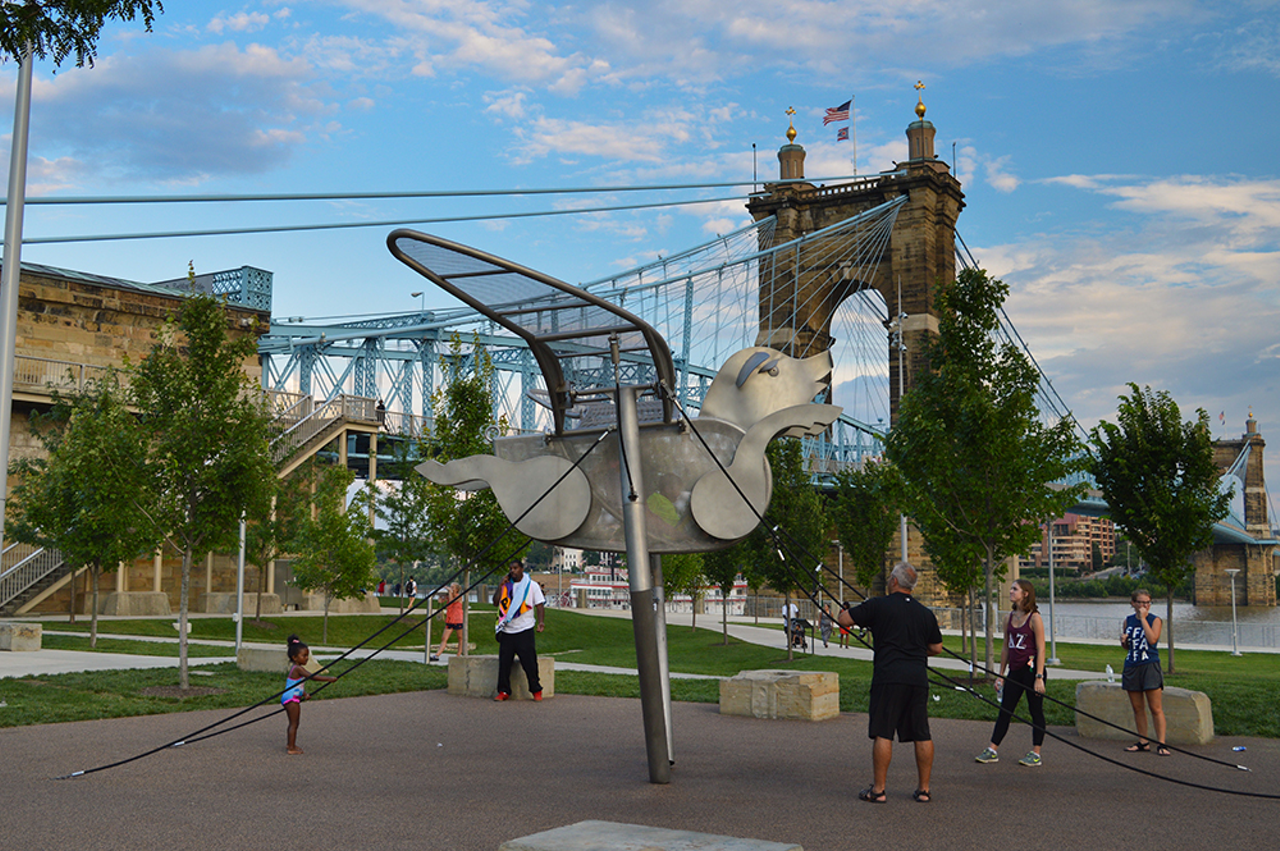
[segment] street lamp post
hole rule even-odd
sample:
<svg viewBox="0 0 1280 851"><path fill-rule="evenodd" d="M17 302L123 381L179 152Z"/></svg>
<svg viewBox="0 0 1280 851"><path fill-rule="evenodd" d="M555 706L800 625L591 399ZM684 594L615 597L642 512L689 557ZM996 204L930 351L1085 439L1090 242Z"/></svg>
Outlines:
<svg viewBox="0 0 1280 851"><path fill-rule="evenodd" d="M1233 629L1232 632L1233 656L1242 656L1238 649L1238 629L1236 605L1236 589L1235 582L1236 576L1241 570L1237 568L1229 568L1224 571L1230 576L1231 584L1232 618Z"/></svg>
<svg viewBox="0 0 1280 851"><path fill-rule="evenodd" d="M425 305L424 307L425 300L425 295L423 291L411 292L411 297L416 297L420 299L420 312L425 312Z"/></svg>
<svg viewBox="0 0 1280 851"><path fill-rule="evenodd" d="M1049 600L1050 652L1045 664L1057 665L1061 664L1056 654L1055 588L1052 528L1053 530L1053 520L1046 521L1046 541L1048 552L1049 589Z"/></svg>

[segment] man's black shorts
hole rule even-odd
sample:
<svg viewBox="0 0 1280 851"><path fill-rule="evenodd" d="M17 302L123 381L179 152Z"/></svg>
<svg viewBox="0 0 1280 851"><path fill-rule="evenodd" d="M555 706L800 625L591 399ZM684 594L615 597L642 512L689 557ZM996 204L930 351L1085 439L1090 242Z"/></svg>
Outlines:
<svg viewBox="0 0 1280 851"><path fill-rule="evenodd" d="M892 683L871 686L870 693L868 738L894 739L895 731L899 742L930 741L931 737L928 716L929 687Z"/></svg>

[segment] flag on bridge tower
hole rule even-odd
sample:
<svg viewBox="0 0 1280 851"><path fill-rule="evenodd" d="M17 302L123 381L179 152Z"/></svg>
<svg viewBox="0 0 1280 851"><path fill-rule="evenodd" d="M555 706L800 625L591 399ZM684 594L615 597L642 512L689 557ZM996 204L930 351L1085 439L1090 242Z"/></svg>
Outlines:
<svg viewBox="0 0 1280 851"><path fill-rule="evenodd" d="M842 141L849 141L849 128L845 127L838 129L836 139L837 142Z"/></svg>
<svg viewBox="0 0 1280 851"><path fill-rule="evenodd" d="M836 107L827 109L823 120L824 126L834 122L849 120L852 99Z"/></svg>

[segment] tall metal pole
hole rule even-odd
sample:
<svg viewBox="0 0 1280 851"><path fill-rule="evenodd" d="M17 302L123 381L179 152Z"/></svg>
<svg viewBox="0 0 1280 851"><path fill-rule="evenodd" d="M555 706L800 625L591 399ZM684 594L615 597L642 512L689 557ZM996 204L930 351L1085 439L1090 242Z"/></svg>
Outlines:
<svg viewBox="0 0 1280 851"><path fill-rule="evenodd" d="M670 782L670 748L667 740L654 588L647 545L647 525L644 506L641 496L644 492L640 466L640 449L637 395L641 387L618 387L617 404L619 424L619 448L623 462L620 466L620 487L627 556L632 618L650 782L664 784Z"/></svg>
<svg viewBox="0 0 1280 851"><path fill-rule="evenodd" d="M238 654L242 645L244 610L244 576L246 549L246 519L243 512L239 524L239 547L237 565L237 587L235 648Z"/></svg>
<svg viewBox="0 0 1280 851"><path fill-rule="evenodd" d="M655 633L658 644L659 679L662 689L664 722L668 761L670 765L674 764L674 746L669 665L665 601L665 582L662 569L660 555L651 555L651 575L654 588L655 610Z"/></svg>
<svg viewBox="0 0 1280 851"><path fill-rule="evenodd" d="M15 361L16 322L21 263L21 255L32 76L32 48L28 41L20 64L15 101L15 113L7 196L4 238L3 268L0 274L0 550L3 546L7 498L7 483Z"/></svg>
<svg viewBox="0 0 1280 851"><path fill-rule="evenodd" d="M1050 617L1050 657L1046 660L1047 664L1059 665L1060 661L1056 654L1056 629L1055 606L1055 588L1052 528L1053 521L1046 521L1046 531L1048 552L1049 586L1050 597L1049 601Z"/></svg>
<svg viewBox="0 0 1280 851"><path fill-rule="evenodd" d="M1239 572L1239 568L1225 569L1225 572L1229 574L1231 581L1231 593L1233 622L1232 641L1233 647L1232 656L1242 656L1238 649L1238 629L1236 603L1236 587L1235 582L1236 576Z"/></svg>
<svg viewBox="0 0 1280 851"><path fill-rule="evenodd" d="M905 379L904 354L906 350L904 336L904 324L907 316L902 310L901 275L898 275L898 315L895 321L896 329L895 329L898 354L899 390L899 413L905 391ZM908 562L908 526L906 514L901 513L900 520L901 562Z"/></svg>

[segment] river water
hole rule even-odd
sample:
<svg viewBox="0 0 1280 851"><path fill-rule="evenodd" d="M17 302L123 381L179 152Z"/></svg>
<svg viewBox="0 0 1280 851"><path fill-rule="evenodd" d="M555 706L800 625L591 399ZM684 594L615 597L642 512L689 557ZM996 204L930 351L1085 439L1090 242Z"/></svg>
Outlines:
<svg viewBox="0 0 1280 851"><path fill-rule="evenodd" d="M1122 621L1134 611L1126 600L1086 601L1057 601L1052 611L1054 631L1058 639L1118 640ZM1173 630L1177 646L1201 645L1229 649L1232 645L1232 611L1230 606L1220 607L1199 606L1175 601L1173 609ZM1280 649L1280 607L1237 607L1238 645L1241 649ZM1162 600L1154 600L1151 612L1162 618L1166 618L1166 603ZM1047 627L1051 614L1047 599L1038 600Z"/></svg>

